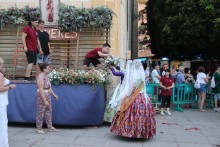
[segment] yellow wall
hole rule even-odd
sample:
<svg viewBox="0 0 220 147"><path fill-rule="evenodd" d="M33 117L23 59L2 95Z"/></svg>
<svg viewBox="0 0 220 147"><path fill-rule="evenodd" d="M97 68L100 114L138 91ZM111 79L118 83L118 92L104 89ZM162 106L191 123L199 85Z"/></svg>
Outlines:
<svg viewBox="0 0 220 147"><path fill-rule="evenodd" d="M107 6L113 10L115 14L113 18L113 25L111 29L110 36L111 51L113 55L118 56L124 58L128 58L126 57L127 51L127 17L126 19L127 13L126 15L127 9L127 0L81 0L83 1L77 0L78 1L70 0L60 0L60 2L70 5L74 5L78 7L90 7L103 6ZM0 9L6 9L12 6L17 6L20 8L25 7L23 6L28 5L32 7L38 7L39 5L39 0L27 0L29 1L23 0L12 0L9 2L6 0L1 0L0 3Z"/></svg>
<svg viewBox="0 0 220 147"><path fill-rule="evenodd" d="M149 0L137 0L139 4L144 4Z"/></svg>
<svg viewBox="0 0 220 147"><path fill-rule="evenodd" d="M118 40L119 35L118 28L118 19L120 19L120 15L118 15L119 13L119 8L118 8L120 0L92 0L91 3L91 5L95 7L96 6L100 6L105 5L109 7L116 13L117 17L115 15L113 21L113 26L111 30L110 37L111 51L114 55L118 55L119 54L118 49L120 45L120 42Z"/></svg>

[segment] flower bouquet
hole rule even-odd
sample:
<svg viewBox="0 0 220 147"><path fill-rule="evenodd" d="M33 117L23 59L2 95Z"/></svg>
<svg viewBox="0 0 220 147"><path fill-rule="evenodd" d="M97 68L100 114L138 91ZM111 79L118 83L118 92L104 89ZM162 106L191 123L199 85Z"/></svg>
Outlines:
<svg viewBox="0 0 220 147"><path fill-rule="evenodd" d="M111 66L115 66L115 67L119 65L119 58L112 56L110 56L106 58L103 64L105 68L109 68Z"/></svg>

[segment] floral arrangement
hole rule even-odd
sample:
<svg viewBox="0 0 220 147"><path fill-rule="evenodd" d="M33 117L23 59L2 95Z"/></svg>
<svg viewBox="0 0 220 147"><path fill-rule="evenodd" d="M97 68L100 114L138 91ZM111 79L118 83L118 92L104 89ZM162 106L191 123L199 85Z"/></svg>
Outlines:
<svg viewBox="0 0 220 147"><path fill-rule="evenodd" d="M12 7L6 10L0 10L0 28L2 28L6 27L6 25L10 24L14 25L18 25L26 23L29 19L30 21L30 17L35 17L39 18L40 16L40 10L37 6L37 8L31 8L28 6L23 7L25 8L20 9L16 6L14 7Z"/></svg>
<svg viewBox="0 0 220 147"><path fill-rule="evenodd" d="M63 32L80 31L81 31L83 27L89 27L101 29L109 29L112 25L112 21L114 12L110 9L108 7L104 6L93 8L76 8L75 6L71 6L60 3L58 10L59 12L58 28ZM6 10L0 10L0 28L2 28L7 27L5 26L9 24L16 25L24 24L31 19L29 18L31 17L35 17L40 18L40 10L37 6L37 8L31 8L28 6L23 7L25 8L20 9L16 6L10 8Z"/></svg>
<svg viewBox="0 0 220 147"><path fill-rule="evenodd" d="M115 66L115 67L119 65L119 61L120 59L118 57L110 56L106 58L103 64L103 65L105 68L109 68L111 66Z"/></svg>
<svg viewBox="0 0 220 147"><path fill-rule="evenodd" d="M112 25L112 21L114 12L112 10L105 6L98 7L92 8L77 8L74 6L66 5L62 3L59 6L59 14L58 12L59 17L58 24L58 28L63 32L77 31L81 31L83 27L89 27L101 29L110 29Z"/></svg>
<svg viewBox="0 0 220 147"><path fill-rule="evenodd" d="M97 70L93 69L86 72L87 71L80 70L76 71L72 69L64 68L60 68L58 69L54 69L50 72L49 76L51 83L55 85L64 84L72 84L70 85L77 84L90 84L94 86L97 85L102 85L106 87L109 83L109 82L107 79L108 74L106 71L102 70Z"/></svg>

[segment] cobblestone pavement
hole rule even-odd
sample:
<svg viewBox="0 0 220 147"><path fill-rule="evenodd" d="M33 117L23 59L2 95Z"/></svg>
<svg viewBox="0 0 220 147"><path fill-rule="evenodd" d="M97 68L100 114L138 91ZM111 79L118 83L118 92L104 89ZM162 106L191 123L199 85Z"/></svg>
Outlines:
<svg viewBox="0 0 220 147"><path fill-rule="evenodd" d="M140 139L129 139L117 136L111 133L110 133L108 125L99 126L98 128L86 127L62 126L56 126L59 130L59 132L46 132L46 134L36 134L35 124L25 124L9 123L9 139L10 147L217 147L218 144L220 144L220 113L216 113L212 110L208 110L205 112L199 112L193 109L189 109L184 112L171 112L174 114L171 116L161 116L158 114L156 115L157 125L157 135L150 140Z"/></svg>

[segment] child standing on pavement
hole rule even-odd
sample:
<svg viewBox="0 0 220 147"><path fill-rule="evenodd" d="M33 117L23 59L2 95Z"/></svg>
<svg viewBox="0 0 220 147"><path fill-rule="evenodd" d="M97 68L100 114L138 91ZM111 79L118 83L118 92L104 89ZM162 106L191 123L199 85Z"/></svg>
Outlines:
<svg viewBox="0 0 220 147"><path fill-rule="evenodd" d="M161 108L161 115L165 116L163 115L165 115L164 110L165 105L167 109L167 111L166 113L169 115L171 115L170 109L170 105L172 93L172 89L174 86L174 80L175 79L171 78L170 74L170 70L168 69L165 70L165 75L163 76L162 77L160 81L161 92L160 94L162 99Z"/></svg>

